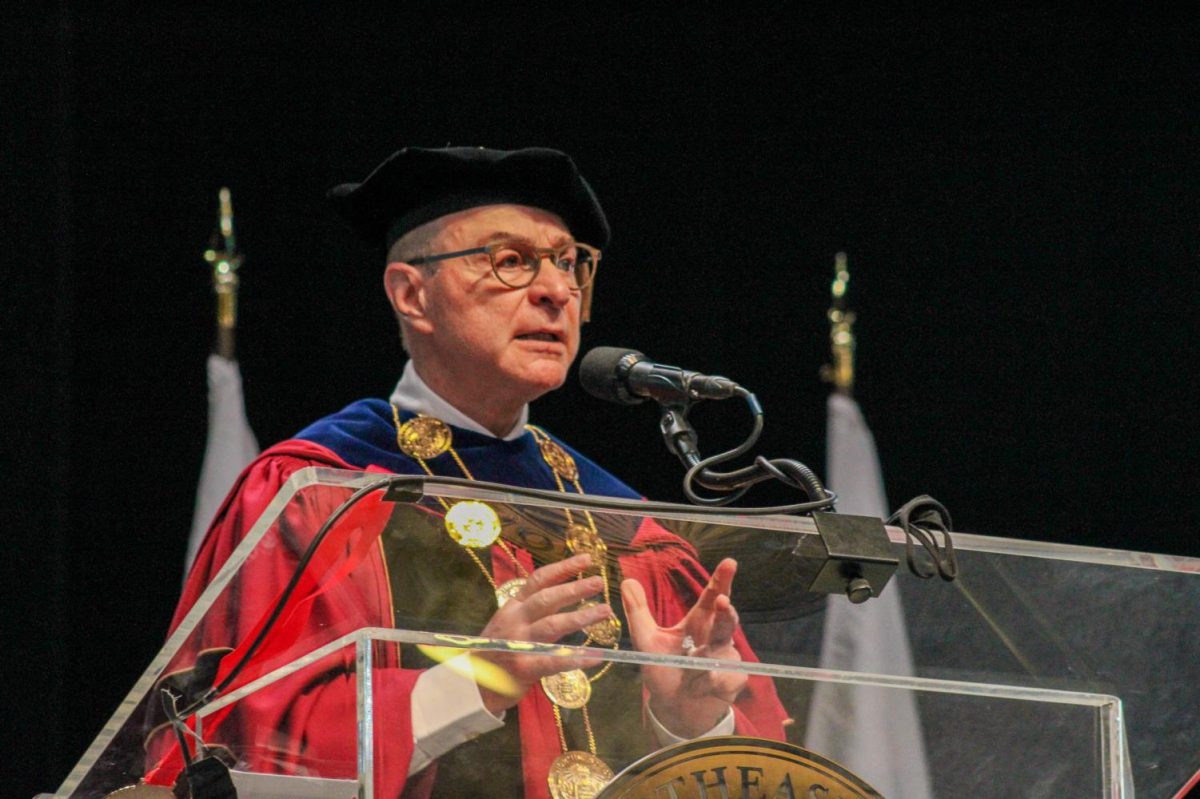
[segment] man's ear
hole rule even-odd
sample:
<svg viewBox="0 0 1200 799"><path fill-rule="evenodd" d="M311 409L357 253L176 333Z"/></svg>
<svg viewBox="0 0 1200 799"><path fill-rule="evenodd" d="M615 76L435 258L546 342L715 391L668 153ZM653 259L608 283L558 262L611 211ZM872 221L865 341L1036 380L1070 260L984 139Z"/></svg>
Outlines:
<svg viewBox="0 0 1200 799"><path fill-rule="evenodd" d="M391 304L397 315L403 319L414 329L420 332L431 332L431 324L427 315L428 302L427 297L428 288L427 284L432 276L422 269L404 262L397 261L388 264L385 270L384 279L385 290Z"/></svg>

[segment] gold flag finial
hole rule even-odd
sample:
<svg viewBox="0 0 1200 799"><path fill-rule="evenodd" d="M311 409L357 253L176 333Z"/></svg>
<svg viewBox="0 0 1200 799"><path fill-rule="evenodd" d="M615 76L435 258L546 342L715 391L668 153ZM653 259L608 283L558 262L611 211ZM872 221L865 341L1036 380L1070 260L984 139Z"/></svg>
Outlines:
<svg viewBox="0 0 1200 799"><path fill-rule="evenodd" d="M213 290L217 296L217 335L216 352L224 358L233 359L237 316L237 294L239 282L237 271L244 258L237 251L234 233L232 204L230 190L224 187L219 190L219 216L218 225L211 238L209 247L204 254L205 261L212 266Z"/></svg>
<svg viewBox="0 0 1200 799"><path fill-rule="evenodd" d="M822 367L821 372L822 379L833 384L835 390L848 396L853 393L855 340L852 327L855 320L855 313L846 309L845 296L850 277L847 258L845 252L838 252L835 257L834 279L831 287L832 303L827 315L830 322L830 335L832 358L832 363Z"/></svg>

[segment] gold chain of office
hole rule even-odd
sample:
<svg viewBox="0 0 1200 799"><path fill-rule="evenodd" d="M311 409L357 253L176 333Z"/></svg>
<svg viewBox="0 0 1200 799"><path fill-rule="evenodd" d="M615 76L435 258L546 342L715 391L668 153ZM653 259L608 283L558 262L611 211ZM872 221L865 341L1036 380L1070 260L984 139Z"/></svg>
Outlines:
<svg viewBox="0 0 1200 799"><path fill-rule="evenodd" d="M611 669L611 661L591 677L579 668L543 677L539 683L551 703L561 748L548 773L548 786L554 799L595 796L613 777L612 769L597 756L596 741L587 707L592 694L592 685ZM528 572L501 536L501 522L495 510L483 502L471 500L451 504L439 496L444 512L445 531L472 559L495 592L498 608L515 596L527 582ZM397 406L391 405L399 450L416 461L429 476L436 476L426 462L447 453L468 480L476 480L453 446L453 434L448 425L433 416L419 415L402 424ZM586 523L578 523L569 508L563 508L566 521L564 540L572 554L590 554L603 580L604 601L611 605L606 546L589 511L582 512ZM528 424L525 429L533 435L542 457L552 473L559 493L567 493L564 481L569 481L578 494L584 494L575 459L541 429ZM495 544L512 563L520 576L498 585L475 550ZM614 616L586 626L586 645L593 643L618 649L622 624ZM589 751L569 750L560 708L581 710Z"/></svg>

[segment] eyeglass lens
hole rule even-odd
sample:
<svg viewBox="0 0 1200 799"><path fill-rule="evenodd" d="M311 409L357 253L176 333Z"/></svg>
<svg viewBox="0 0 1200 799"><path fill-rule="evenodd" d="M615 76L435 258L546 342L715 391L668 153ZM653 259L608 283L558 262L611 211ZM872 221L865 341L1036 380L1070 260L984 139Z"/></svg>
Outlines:
<svg viewBox="0 0 1200 799"><path fill-rule="evenodd" d="M587 286L593 276L595 268L595 256L589 248L581 245L570 245L558 250L534 249L517 243L501 242L488 249L495 275L506 285L516 288L527 286L533 281L544 259L548 258L566 276L571 287L577 289Z"/></svg>

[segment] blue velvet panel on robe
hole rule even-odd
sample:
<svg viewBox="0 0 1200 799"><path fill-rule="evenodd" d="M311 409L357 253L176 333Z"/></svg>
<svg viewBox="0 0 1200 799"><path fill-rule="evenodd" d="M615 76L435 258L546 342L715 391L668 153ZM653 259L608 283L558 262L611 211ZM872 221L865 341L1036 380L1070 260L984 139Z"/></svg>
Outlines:
<svg viewBox="0 0 1200 799"><path fill-rule="evenodd" d="M359 468L374 465L398 474L424 474L418 463L398 450L391 406L383 399L366 399L358 401L302 430L295 437L327 447L347 462ZM507 441L452 426L453 446L476 480L552 491L557 489L552 472L542 457L536 441L529 431L513 441ZM638 493L563 442L551 436L575 458L580 474L580 482L588 494L634 499L641 498ZM465 477L449 454L444 454L426 462L437 476ZM415 415L402 410L401 420L406 421Z"/></svg>

